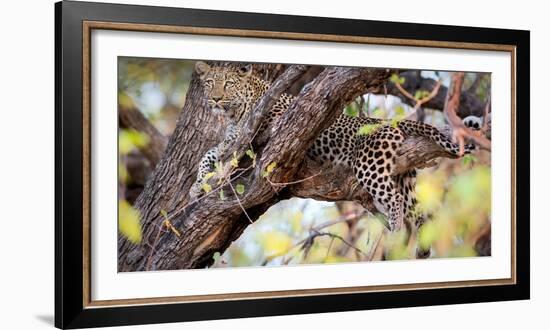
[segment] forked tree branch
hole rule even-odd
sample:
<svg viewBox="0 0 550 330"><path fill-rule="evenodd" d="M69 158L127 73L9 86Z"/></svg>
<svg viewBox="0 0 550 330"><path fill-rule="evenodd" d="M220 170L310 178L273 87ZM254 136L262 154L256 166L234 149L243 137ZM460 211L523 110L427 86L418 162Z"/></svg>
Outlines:
<svg viewBox="0 0 550 330"><path fill-rule="evenodd" d="M453 139L460 145L461 153L464 151L465 139L471 139L480 147L487 150L491 150L491 142L484 136L480 133L475 132L469 128L465 126L461 119L457 114L460 103L460 98L464 77L464 72L456 72L452 74L451 84L446 98L444 110L445 117L452 127L452 133Z"/></svg>

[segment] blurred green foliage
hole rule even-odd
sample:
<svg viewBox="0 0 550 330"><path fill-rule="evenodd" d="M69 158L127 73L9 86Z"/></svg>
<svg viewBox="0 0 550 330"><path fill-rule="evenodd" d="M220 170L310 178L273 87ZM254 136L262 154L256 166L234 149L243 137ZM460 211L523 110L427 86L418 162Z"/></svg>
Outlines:
<svg viewBox="0 0 550 330"><path fill-rule="evenodd" d="M476 240L486 227L490 226L491 204L491 176L488 152L480 157L483 161L473 157L468 161L444 160L441 165L432 169L421 170L418 175L417 194L420 210L430 216L430 220L423 226L417 237L412 237L409 241L405 230L394 233L389 233L384 225L386 219L381 215L364 215L348 220L350 214L362 214L363 209L355 203L347 202L345 211L340 210L335 203L322 202L294 198L277 204L271 208L255 223L247 228L240 238L236 241L221 255L216 255L215 261L212 267L236 267L245 266L351 262L364 261L413 259L415 255L417 238L420 246L424 248L432 247L432 257L467 257L479 255L475 248ZM331 222L335 223L325 227L323 225Z"/></svg>
<svg viewBox="0 0 550 330"><path fill-rule="evenodd" d="M146 118L163 134L170 135L175 127L176 119L184 103L195 61L164 59L158 59L123 57L118 57L118 101L119 107L135 111L141 111ZM141 240L141 229L138 212L134 209L126 199L126 194L136 183L136 179L131 176L137 170L131 171L128 167L130 158L139 154L139 149L148 145L150 138L147 134L130 129L119 128L118 145L119 159L118 166L119 188L119 215L118 221L120 233L137 245Z"/></svg>

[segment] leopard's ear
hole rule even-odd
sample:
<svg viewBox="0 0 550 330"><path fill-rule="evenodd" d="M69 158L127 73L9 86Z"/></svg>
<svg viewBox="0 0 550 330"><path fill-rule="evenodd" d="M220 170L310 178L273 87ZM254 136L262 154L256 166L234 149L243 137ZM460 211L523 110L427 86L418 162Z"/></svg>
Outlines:
<svg viewBox="0 0 550 330"><path fill-rule="evenodd" d="M201 79L210 71L210 66L206 63L202 61L197 61L195 65L195 70Z"/></svg>
<svg viewBox="0 0 550 330"><path fill-rule="evenodd" d="M248 65L244 65L240 67L239 66L238 73L239 71L239 76L243 77L247 77L251 75L253 70L252 64L246 64Z"/></svg>

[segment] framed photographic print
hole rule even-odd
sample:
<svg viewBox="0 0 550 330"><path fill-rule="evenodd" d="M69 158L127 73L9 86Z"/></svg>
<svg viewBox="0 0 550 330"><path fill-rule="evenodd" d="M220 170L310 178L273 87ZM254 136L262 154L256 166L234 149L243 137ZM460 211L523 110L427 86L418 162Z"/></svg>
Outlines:
<svg viewBox="0 0 550 330"><path fill-rule="evenodd" d="M508 300L529 299L529 31L308 17L63 1L56 4L56 327L67 328L120 325Z"/></svg>

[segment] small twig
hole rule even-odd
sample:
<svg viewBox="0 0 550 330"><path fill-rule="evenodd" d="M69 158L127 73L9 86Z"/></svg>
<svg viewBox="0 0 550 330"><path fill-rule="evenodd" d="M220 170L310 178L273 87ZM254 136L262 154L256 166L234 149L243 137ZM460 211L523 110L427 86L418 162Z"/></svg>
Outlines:
<svg viewBox="0 0 550 330"><path fill-rule="evenodd" d="M302 179L294 181L281 183L273 182L270 180L268 176L266 176L266 179L271 185L276 186L285 186L300 183L311 179L323 173L321 171L318 173Z"/></svg>
<svg viewBox="0 0 550 330"><path fill-rule="evenodd" d="M158 225L158 231L154 241L152 245L150 245L151 250L148 257L147 261L146 270L150 270L152 262L152 258L154 253L156 250L156 246L160 237L161 233L167 232L163 230L163 226L162 223L159 227Z"/></svg>
<svg viewBox="0 0 550 330"><path fill-rule="evenodd" d="M468 92L474 94L475 94L480 85L483 78L485 74L484 74L478 73L480 74L476 74L476 77L474 81L468 89Z"/></svg>
<svg viewBox="0 0 550 330"><path fill-rule="evenodd" d="M346 214L334 220L325 222L318 225L309 229L310 231L319 232L320 230L331 226L342 222L346 222L354 220L362 216L368 212L362 211L364 212L356 213L352 213ZM310 235L294 244L289 250L290 250L298 246L302 245L312 238L311 237Z"/></svg>
<svg viewBox="0 0 550 330"><path fill-rule="evenodd" d="M324 261L325 263L328 258L333 244L333 243L335 239L335 237L331 237L331 240L327 249L327 252L324 259Z"/></svg>
<svg viewBox="0 0 550 330"><path fill-rule="evenodd" d="M481 133L485 136L489 129L488 122L489 124L490 106L491 101L490 99L490 95L487 100L487 102L485 108L483 121L483 125L481 129Z"/></svg>
<svg viewBox="0 0 550 330"><path fill-rule="evenodd" d="M428 102L435 97L438 93L442 83L441 80L437 80L435 85L431 92L426 96L419 100L410 93L397 81L394 83L398 90L406 97L410 99L415 102L412 112L408 115L408 119L412 119L418 110L424 104Z"/></svg>
<svg viewBox="0 0 550 330"><path fill-rule="evenodd" d="M313 227L313 229L318 230L320 230L331 226L342 222L348 222L357 219L368 213L365 211L362 212L358 212L358 213L353 212L345 214L338 218L334 220L325 222Z"/></svg>
<svg viewBox="0 0 550 330"><path fill-rule="evenodd" d="M346 245L357 252L362 254L366 256L366 254L360 249L356 247L340 236L339 235L328 232L324 232L316 231L315 232L312 236L314 240L315 237L323 236L327 236L338 239L344 243Z"/></svg>
<svg viewBox="0 0 550 330"><path fill-rule="evenodd" d="M418 100L410 93L403 87L402 86L399 82L395 81L397 82L394 83L398 90L406 97L416 102L418 102Z"/></svg>
<svg viewBox="0 0 550 330"><path fill-rule="evenodd" d="M379 244L382 238L383 234L384 233L381 233L373 244L367 256L366 260L368 261L372 261L372 259L373 259Z"/></svg>
<svg viewBox="0 0 550 330"><path fill-rule="evenodd" d="M231 182L229 182L229 186L234 194L237 200L239 205L246 216L252 225L254 222L248 214L246 210L242 204L239 198L237 193L234 188Z"/></svg>

